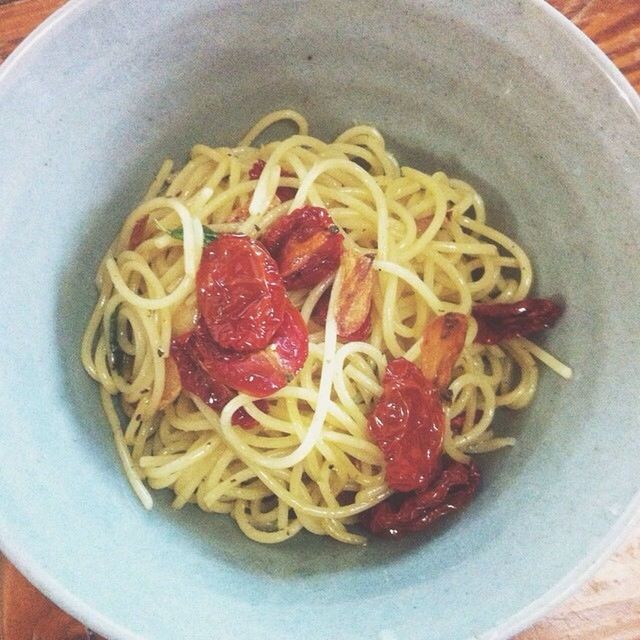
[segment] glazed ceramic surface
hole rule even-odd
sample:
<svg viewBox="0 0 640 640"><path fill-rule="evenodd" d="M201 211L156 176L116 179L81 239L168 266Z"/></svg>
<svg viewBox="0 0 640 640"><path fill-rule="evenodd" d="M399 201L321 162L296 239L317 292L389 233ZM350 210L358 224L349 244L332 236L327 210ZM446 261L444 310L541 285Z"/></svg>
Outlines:
<svg viewBox="0 0 640 640"><path fill-rule="evenodd" d="M0 69L0 416L0 544L4 552L50 597L102 634L117 639L443 640L504 638L535 618L585 576L637 512L640 456L638 375L639 345L640 134L638 97L601 53L561 16L537 0L382 2L363 1L73 0L34 34ZM167 155L182 163L194 142L231 146L260 115L289 105L307 115L314 135L329 138L354 122L376 124L401 162L429 171L441 169L472 182L486 199L491 223L519 240L533 260L538 294L561 294L568 310L559 326L541 342L575 369L575 378L568 383L543 370L536 402L523 413L502 412L497 431L518 437L516 448L480 459L485 482L478 498L462 515L427 535L353 548L307 534L279 546L260 546L246 539L228 517L205 514L192 507L173 512L168 493L156 493L156 509L147 513L134 497L120 468L94 383L83 373L78 354L81 334L95 300L94 275L101 256Z"/></svg>

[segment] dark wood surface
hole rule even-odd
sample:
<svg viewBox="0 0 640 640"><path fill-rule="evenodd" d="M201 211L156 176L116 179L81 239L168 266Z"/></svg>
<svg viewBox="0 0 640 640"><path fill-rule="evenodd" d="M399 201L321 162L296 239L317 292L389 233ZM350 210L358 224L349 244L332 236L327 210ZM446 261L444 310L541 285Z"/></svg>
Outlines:
<svg viewBox="0 0 640 640"><path fill-rule="evenodd" d="M640 528L638 528L586 586L544 619L513 640L640 640ZM10 563L0 557L0 640L78 640L98 638L52 604L24 579ZM627 77L636 89L640 91L640 0L550 0L551 4L566 15L603 49ZM64 4L64 0L0 0L0 63L39 24L56 9Z"/></svg>

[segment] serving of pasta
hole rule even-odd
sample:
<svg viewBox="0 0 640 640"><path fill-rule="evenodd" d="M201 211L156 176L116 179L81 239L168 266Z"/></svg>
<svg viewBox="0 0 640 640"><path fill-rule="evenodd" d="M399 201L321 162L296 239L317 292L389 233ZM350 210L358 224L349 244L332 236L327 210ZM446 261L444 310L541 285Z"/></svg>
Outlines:
<svg viewBox="0 0 640 640"><path fill-rule="evenodd" d="M521 409L530 403L536 391L539 361L566 379L572 371L530 340L532 334L554 325L562 310L553 300L529 297L534 272L526 254L514 241L489 225L483 200L470 184L438 172L432 175L398 164L375 127L355 125L328 143L309 135L307 121L297 112L284 109L258 121L236 147L193 146L188 164L178 170L165 160L139 206L126 219L97 272L98 300L83 337L81 355L84 368L99 384L102 402L126 476L146 509L154 503L148 489L172 489L176 509L193 502L206 511L229 514L248 537L262 543L282 542L304 529L348 543L365 543L368 533L394 537L422 529L471 502L481 482L474 455L514 445L514 438L496 435L491 426L498 408ZM259 146L254 142L271 124L292 120L297 134Z"/></svg>

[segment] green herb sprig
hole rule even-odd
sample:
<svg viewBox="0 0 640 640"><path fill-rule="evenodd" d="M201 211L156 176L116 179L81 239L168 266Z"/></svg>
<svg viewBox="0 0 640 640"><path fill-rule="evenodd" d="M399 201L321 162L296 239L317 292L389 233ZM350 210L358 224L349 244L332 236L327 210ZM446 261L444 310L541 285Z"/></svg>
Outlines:
<svg viewBox="0 0 640 640"><path fill-rule="evenodd" d="M168 229L157 220L154 220L156 226L175 240L184 241L184 231L182 225L172 229ZM206 246L218 238L218 233L211 229L211 228L203 224L203 236L204 246Z"/></svg>

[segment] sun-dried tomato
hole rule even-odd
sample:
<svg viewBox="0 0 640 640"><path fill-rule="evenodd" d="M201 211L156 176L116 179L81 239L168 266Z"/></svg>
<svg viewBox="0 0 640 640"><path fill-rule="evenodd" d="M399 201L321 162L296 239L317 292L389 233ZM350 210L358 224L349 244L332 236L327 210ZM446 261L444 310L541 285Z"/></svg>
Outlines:
<svg viewBox="0 0 640 640"><path fill-rule="evenodd" d="M261 241L277 262L285 285L288 290L313 287L338 268L342 251L343 237L326 209L320 207L304 206L278 219L268 227L262 236Z"/></svg>
<svg viewBox="0 0 640 640"><path fill-rule="evenodd" d="M129 239L128 246L128 250L134 250L144 241L146 230L147 223L150 216L147 214L138 219L134 225Z"/></svg>
<svg viewBox="0 0 640 640"><path fill-rule="evenodd" d="M286 299L283 322L267 347L258 351L243 353L222 349L212 340L206 327L201 322L193 335L194 357L212 380L255 397L264 397L270 395L286 385L304 364L308 354L308 331L300 312Z"/></svg>
<svg viewBox="0 0 640 640"><path fill-rule="evenodd" d="M297 189L292 187L285 187L283 186L276 189L276 195L281 202L292 201L297 193ZM254 180L260 177L266 164L264 160L258 159L260 160L255 161L249 171L249 178ZM281 177L295 177L295 174L285 171L281 171Z"/></svg>
<svg viewBox="0 0 640 640"><path fill-rule="evenodd" d="M197 396L212 409L219 411L237 394L227 386L212 379L201 367L194 356L194 332L172 340L171 355L177 365L182 387L187 391ZM256 421L241 407L233 414L232 423L247 428L255 427Z"/></svg>
<svg viewBox="0 0 640 640"><path fill-rule="evenodd" d="M260 243L244 235L230 234L220 236L205 247L196 280L198 307L211 336L222 348L240 352L246 352L264 348L269 344L283 320L286 294L277 264Z"/></svg>
<svg viewBox="0 0 640 640"><path fill-rule="evenodd" d="M428 323L424 330L421 350L420 367L425 378L431 381L439 388L446 389L450 384L453 368L461 353L464 346L468 322L467 316L457 313L448 313L437 317Z"/></svg>
<svg viewBox="0 0 640 640"><path fill-rule="evenodd" d="M383 453L386 464L385 477L390 488L399 491L409 491L428 486L439 473L445 422L444 412L438 388L426 379L416 366L404 358L398 358L389 362L383 378L383 391L368 421L369 432Z"/></svg>
<svg viewBox="0 0 640 640"><path fill-rule="evenodd" d="M474 342L490 345L499 343L504 340L516 337L527 336L553 326L562 314L563 308L553 300L537 298L528 298L512 303L487 303L475 304L472 309L472 314L478 323L478 332Z"/></svg>
<svg viewBox="0 0 640 640"><path fill-rule="evenodd" d="M480 483L480 472L472 462L468 465L450 461L437 480L428 488L405 493L397 493L362 514L361 523L374 534L389 537L400 537L406 534L427 529L441 518L466 506L473 500Z"/></svg>

